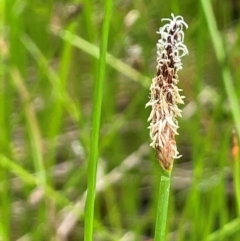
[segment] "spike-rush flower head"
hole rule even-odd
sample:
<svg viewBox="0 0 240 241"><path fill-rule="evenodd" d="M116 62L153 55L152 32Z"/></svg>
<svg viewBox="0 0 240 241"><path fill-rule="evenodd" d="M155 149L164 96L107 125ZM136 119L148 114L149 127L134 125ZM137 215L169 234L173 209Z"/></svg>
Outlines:
<svg viewBox="0 0 240 241"><path fill-rule="evenodd" d="M157 74L152 80L150 91L150 99L146 106L151 106L152 110L148 119L150 123L149 130L150 128L150 136L152 141L150 145L156 150L157 157L163 169L171 171L174 159L180 157L176 147L175 136L177 134L178 124L176 117L181 115L181 111L178 107L178 104L183 104L184 97L179 94L181 90L176 86L179 81L177 73L182 67L181 58L189 53L184 43L184 34L183 29L188 27L181 16L175 16L171 13L172 19L162 19L162 21L168 21L168 23L161 27L157 33L161 36L157 44Z"/></svg>

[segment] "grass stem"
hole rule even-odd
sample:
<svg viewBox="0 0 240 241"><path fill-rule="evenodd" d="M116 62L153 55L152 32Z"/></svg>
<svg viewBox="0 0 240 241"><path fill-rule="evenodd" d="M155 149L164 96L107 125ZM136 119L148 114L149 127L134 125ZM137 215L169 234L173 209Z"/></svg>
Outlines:
<svg viewBox="0 0 240 241"><path fill-rule="evenodd" d="M110 22L112 6L112 0L106 1L105 16L103 24L103 29L100 50L100 56L98 70L98 77L95 85L94 94L93 106L92 119L92 129L90 143L90 153L88 165L88 189L86 203L85 212L85 216L84 239L86 241L92 241L93 235L94 211L95 194L96 184L96 176L98 156L99 135L101 114L102 99L103 93L103 88L105 76L106 60L107 47L108 43L108 38Z"/></svg>
<svg viewBox="0 0 240 241"><path fill-rule="evenodd" d="M170 188L171 172L172 171L167 171L163 170L162 173L160 180L159 190L159 194L157 212L156 222L155 231L155 241L161 241L165 240L166 225L168 208L168 204Z"/></svg>

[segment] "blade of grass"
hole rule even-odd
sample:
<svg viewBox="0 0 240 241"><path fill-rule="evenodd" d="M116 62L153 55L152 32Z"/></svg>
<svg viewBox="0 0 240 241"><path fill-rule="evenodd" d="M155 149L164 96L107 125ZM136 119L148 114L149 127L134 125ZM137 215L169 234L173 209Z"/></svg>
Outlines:
<svg viewBox="0 0 240 241"><path fill-rule="evenodd" d="M44 166L43 162L41 138L41 134L38 123L33 106L32 105L29 101L30 101L30 97L27 89L22 78L20 73L16 68L12 68L11 72L12 76L13 82L17 89L24 104L25 114L26 112L26 117L28 125L29 136L31 140L32 152L33 159L35 168L35 170L38 174L38 180L39 184L45 186L46 184L46 175Z"/></svg>
<svg viewBox="0 0 240 241"><path fill-rule="evenodd" d="M88 189L86 203L85 212L84 241L92 241L93 235L94 213L95 192L96 186L96 175L98 156L99 132L100 128L101 110L102 101L103 93L103 87L105 75L106 61L106 57L109 31L111 15L112 7L112 0L106 1L105 14L103 25L102 36L100 50L100 56L98 70L98 78L95 85L94 94L93 106L92 117L92 129L90 143L90 153L88 165Z"/></svg>
<svg viewBox="0 0 240 241"><path fill-rule="evenodd" d="M107 54L106 59L106 63L110 66L134 81L140 82L144 87L149 88L149 86L150 78L141 74L141 73L132 68L120 60L116 58L112 55L108 53ZM59 34L60 37L66 41L70 42L75 46L92 56L98 59L99 57L99 49L96 45L92 44L78 36L74 35L68 31L64 30L62 30Z"/></svg>
<svg viewBox="0 0 240 241"><path fill-rule="evenodd" d="M238 135L240 138L240 114L239 103L238 98L234 89L234 86L229 67L226 64L226 54L224 49L224 45L222 39L222 37L218 31L216 22L211 4L212 3L208 0L201 0L201 3L204 15L207 22L207 24L213 45L214 51L215 49L216 56L222 71L222 76L226 91L230 104L230 106Z"/></svg>

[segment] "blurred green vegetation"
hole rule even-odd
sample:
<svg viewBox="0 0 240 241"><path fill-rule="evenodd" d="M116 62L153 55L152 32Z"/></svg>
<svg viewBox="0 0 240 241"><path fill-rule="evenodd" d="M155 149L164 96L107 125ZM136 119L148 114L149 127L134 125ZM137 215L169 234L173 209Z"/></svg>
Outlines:
<svg viewBox="0 0 240 241"><path fill-rule="evenodd" d="M219 32L215 37L223 43L225 60L220 63L215 51L220 51L215 45L214 37L209 32L210 26L200 1L139 1L115 0L113 5L108 52L108 61L103 100L100 139L100 156L98 169L95 220L94 241L128 241L153 240L160 170L153 151L148 147L149 137L147 119L151 109L145 109L145 105L148 100L151 78L155 75L157 31L162 24L161 18L168 18L172 12L183 16L189 27L185 33L185 42L191 54L183 59L183 70L179 71L180 85L186 98L177 141L179 151L183 156L175 162L171 190L169 211L167 240L187 240L191 241L208 240L225 240L238 241L240 233L240 200L238 188L240 185L238 155L232 156L232 131L240 128L236 117L239 110L240 83L240 2L236 0L211 1L213 11ZM52 1L2 0L0 4L0 212L0 241L83 240L84 212L91 119L93 85L97 77L97 63L104 8L104 1ZM230 72L230 85L236 95L238 104L234 106L223 78L226 67ZM239 144L235 141L235 151Z"/></svg>

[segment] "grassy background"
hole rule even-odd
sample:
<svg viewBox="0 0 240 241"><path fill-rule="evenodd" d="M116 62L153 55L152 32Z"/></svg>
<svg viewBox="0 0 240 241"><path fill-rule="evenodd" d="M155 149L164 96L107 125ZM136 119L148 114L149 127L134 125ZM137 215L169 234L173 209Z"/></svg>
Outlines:
<svg viewBox="0 0 240 241"><path fill-rule="evenodd" d="M135 1L117 1L113 5L108 51L109 55L104 89L99 150L100 155L97 178L97 189L95 211L94 240L113 241L151 240L154 230L160 170L153 151L148 147L149 139L147 118L151 109L144 109L148 99L150 82L156 71L156 55L157 29L162 26L161 18L169 17L172 12L182 15L189 26L185 36L185 42L191 54L183 59L184 68L179 73L180 85L186 98L186 104L183 108L183 117L179 122L178 148L183 157L175 162L170 198L167 240L232 240L239 240L240 231L239 210L240 197L236 195L239 185L239 176L238 157L232 158L231 153L232 130L240 128L235 117L240 105L234 105L223 78L225 68L230 71L230 79L227 83L232 87L235 95L240 97L240 3L236 1L212 1L212 7L219 31L217 35L212 36L200 1ZM38 241L43 240L83 240L84 210L90 135L93 86L97 78L97 62L103 17L104 1L41 1L8 0L0 2L0 168L0 240ZM223 41L224 61L220 62L215 51L220 51L213 38Z"/></svg>

